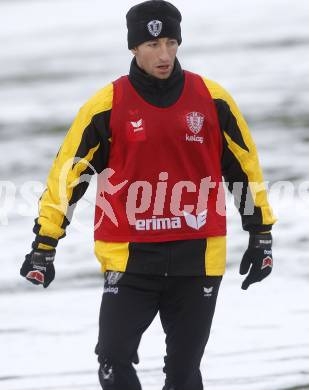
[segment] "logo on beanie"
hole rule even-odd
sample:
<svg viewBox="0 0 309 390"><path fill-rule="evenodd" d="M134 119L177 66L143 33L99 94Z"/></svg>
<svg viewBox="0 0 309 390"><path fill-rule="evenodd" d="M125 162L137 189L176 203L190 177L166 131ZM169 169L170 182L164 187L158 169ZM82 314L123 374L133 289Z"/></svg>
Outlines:
<svg viewBox="0 0 309 390"><path fill-rule="evenodd" d="M147 24L148 30L151 35L155 37L158 37L160 34L162 30L162 27L163 23L161 21L157 20L153 20Z"/></svg>

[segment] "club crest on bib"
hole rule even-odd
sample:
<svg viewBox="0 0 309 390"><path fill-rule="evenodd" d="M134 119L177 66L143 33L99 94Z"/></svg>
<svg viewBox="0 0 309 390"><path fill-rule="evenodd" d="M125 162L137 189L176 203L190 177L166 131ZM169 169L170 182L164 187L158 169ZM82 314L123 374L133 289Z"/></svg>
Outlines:
<svg viewBox="0 0 309 390"><path fill-rule="evenodd" d="M201 130L203 126L205 117L204 115L198 112L192 112L186 115L186 121L189 128L194 134L198 134Z"/></svg>
<svg viewBox="0 0 309 390"><path fill-rule="evenodd" d="M157 20L153 20L147 24L148 30L151 35L155 37L158 37L160 34L162 30L163 23L161 21Z"/></svg>

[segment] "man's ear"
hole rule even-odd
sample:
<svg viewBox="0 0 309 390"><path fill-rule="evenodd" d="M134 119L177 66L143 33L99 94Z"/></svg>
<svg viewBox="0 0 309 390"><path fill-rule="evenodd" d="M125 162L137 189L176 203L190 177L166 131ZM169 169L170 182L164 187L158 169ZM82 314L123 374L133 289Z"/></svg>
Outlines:
<svg viewBox="0 0 309 390"><path fill-rule="evenodd" d="M132 48L134 49L131 49L132 54L135 56L137 53L137 48Z"/></svg>

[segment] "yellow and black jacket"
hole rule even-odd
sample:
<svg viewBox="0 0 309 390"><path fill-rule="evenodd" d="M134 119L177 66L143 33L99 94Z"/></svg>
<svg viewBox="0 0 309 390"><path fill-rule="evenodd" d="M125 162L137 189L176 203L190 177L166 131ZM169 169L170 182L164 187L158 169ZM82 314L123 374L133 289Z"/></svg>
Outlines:
<svg viewBox="0 0 309 390"><path fill-rule="evenodd" d="M59 239L64 237L76 204L86 191L90 181L81 180L82 176L102 172L107 165L110 153L112 136L109 125L113 101L113 84L111 83L101 90L82 107L68 132L51 168L47 182L47 187L39 200L39 215L35 222L34 230L36 237L32 247L42 249L56 248ZM229 94L216 82L203 78L215 104L223 137L222 174L230 191L232 191L242 219L243 229L250 232L264 232L270 230L275 220L269 205L256 149L247 125L237 106ZM114 242L95 241L95 253L102 266L102 271L109 270L166 275L221 275L225 272L226 250L226 237L212 237L194 240L185 240L156 243L117 242L116 237ZM168 80L158 80L144 73L133 59L130 71L129 80L140 95L147 101L159 107L167 107L177 101L182 91L184 83L183 71L177 59L173 73ZM254 212L249 215L244 211L250 202ZM234 183L242 183L241 191L234 192Z"/></svg>

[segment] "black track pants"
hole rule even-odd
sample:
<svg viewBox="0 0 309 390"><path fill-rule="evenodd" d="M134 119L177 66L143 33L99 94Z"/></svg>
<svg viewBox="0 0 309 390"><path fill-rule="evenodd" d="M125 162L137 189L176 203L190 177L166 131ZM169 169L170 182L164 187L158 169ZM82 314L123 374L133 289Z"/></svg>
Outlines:
<svg viewBox="0 0 309 390"><path fill-rule="evenodd" d="M108 272L106 276L99 320L99 338L96 350L100 364L99 377L101 385L104 390L141 390L141 386L132 363L138 363L137 351L142 335L159 312L161 321L166 337L166 348L165 365L163 370L166 375L164 390L203 390L202 378L199 367L209 335L218 292L222 277L190 276L178 276L170 277Z"/></svg>

